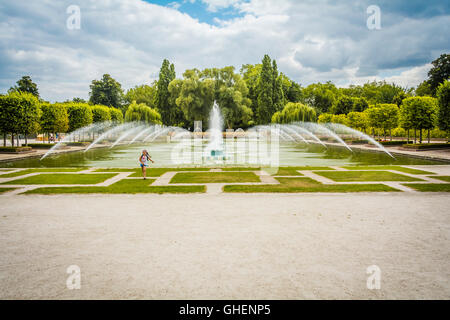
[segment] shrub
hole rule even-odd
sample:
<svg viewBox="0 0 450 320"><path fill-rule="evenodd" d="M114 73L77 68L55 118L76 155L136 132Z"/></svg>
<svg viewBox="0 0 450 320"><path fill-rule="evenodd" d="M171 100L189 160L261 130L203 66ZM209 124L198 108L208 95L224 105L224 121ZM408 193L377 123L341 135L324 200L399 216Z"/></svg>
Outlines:
<svg viewBox="0 0 450 320"><path fill-rule="evenodd" d="M28 146L34 149L49 149L56 145L57 144L51 143L34 143L32 144L28 144ZM23 143L22 146L25 146Z"/></svg>
<svg viewBox="0 0 450 320"><path fill-rule="evenodd" d="M271 119L272 123L288 123L300 121L316 121L317 118L316 111L312 108L301 103L296 103L290 102L285 105L282 111L277 112L273 115Z"/></svg>
<svg viewBox="0 0 450 320"><path fill-rule="evenodd" d="M32 148L28 146L24 146L26 147L0 147L0 153L16 153L30 151L32 150Z"/></svg>
<svg viewBox="0 0 450 320"><path fill-rule="evenodd" d="M413 149L419 150L424 149L445 149L450 148L450 143L428 143L422 144L418 143L420 144L404 144L403 147Z"/></svg>

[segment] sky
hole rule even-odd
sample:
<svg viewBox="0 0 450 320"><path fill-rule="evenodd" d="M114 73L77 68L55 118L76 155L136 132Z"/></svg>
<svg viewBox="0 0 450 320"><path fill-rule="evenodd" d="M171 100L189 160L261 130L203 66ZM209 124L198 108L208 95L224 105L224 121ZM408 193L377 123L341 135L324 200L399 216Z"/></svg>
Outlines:
<svg viewBox="0 0 450 320"><path fill-rule="evenodd" d="M0 93L4 93L24 75L30 75L38 85L42 99L53 101L62 101L76 97L88 99L91 81L107 73L121 83L124 90L143 84L150 84L157 79L162 60L167 57L174 65L179 78L186 69L232 66L238 71L242 65L260 63L265 53L277 60L279 70L303 86L313 83L331 81L340 87L376 80L385 80L406 87L413 87L427 78L430 62L444 53L450 53L450 0L365 0L357 1L339 0L145 0L1 0L0 5ZM371 4L379 7L379 29L368 28L368 22L373 22L373 11L366 12ZM71 9L74 4L79 8L80 16L78 29Z"/></svg>

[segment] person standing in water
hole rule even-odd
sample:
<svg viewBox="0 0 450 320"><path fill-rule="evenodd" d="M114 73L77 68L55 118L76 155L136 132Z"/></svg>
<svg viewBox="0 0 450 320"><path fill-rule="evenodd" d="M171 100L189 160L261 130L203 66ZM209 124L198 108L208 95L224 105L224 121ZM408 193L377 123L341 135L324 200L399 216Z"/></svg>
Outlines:
<svg viewBox="0 0 450 320"><path fill-rule="evenodd" d="M139 158L140 165L142 170L143 178L145 181L146 177L146 167L148 167L148 161L154 162L151 158L147 151L148 150L143 150L141 155Z"/></svg>

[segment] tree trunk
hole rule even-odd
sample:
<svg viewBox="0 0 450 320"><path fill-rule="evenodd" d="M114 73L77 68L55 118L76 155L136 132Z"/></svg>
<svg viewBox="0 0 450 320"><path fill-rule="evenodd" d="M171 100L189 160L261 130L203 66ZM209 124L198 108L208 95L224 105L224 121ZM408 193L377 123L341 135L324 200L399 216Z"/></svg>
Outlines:
<svg viewBox="0 0 450 320"><path fill-rule="evenodd" d="M410 131L408 128L407 133L407 144L411 143L410 142Z"/></svg>
<svg viewBox="0 0 450 320"><path fill-rule="evenodd" d="M383 129L384 135L384 141L386 141L386 129Z"/></svg>
<svg viewBox="0 0 450 320"><path fill-rule="evenodd" d="M11 133L11 144L13 148L14 146L14 135L15 134Z"/></svg>
<svg viewBox="0 0 450 320"><path fill-rule="evenodd" d="M390 141L392 141L392 131L393 130L389 129Z"/></svg>
<svg viewBox="0 0 450 320"><path fill-rule="evenodd" d="M3 134L3 139L4 147L6 147L6 133Z"/></svg>
<svg viewBox="0 0 450 320"><path fill-rule="evenodd" d="M17 139L17 147L20 147L20 135L18 134L16 135Z"/></svg>
<svg viewBox="0 0 450 320"><path fill-rule="evenodd" d="M417 138L417 131L418 130L414 129L414 144L416 144Z"/></svg>
<svg viewBox="0 0 450 320"><path fill-rule="evenodd" d="M25 134L25 144L27 147L28 143L27 138L27 134Z"/></svg>
<svg viewBox="0 0 450 320"><path fill-rule="evenodd" d="M422 129L420 129L419 136L419 142L421 145L422 141Z"/></svg>
<svg viewBox="0 0 450 320"><path fill-rule="evenodd" d="M428 129L428 143L430 143L430 129Z"/></svg>

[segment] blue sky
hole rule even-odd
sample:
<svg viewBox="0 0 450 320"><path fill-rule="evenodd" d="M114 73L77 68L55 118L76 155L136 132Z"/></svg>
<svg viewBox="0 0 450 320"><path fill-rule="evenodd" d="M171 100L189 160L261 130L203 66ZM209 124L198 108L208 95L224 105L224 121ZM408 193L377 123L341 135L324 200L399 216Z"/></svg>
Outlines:
<svg viewBox="0 0 450 320"><path fill-rule="evenodd" d="M317 82L331 81L340 87L375 80L385 80L406 87L414 87L426 78L431 62L442 54L450 52L450 1L432 0L362 0L358 1L308 0L179 0L172 1L152 0L68 0L52 1L42 0L2 0L0 4L0 92L4 93L24 75L29 75L38 84L42 98L52 101L61 101L75 97L88 98L90 82L107 73L119 81L125 90L140 84L151 84L157 77L163 58L174 62L178 78L186 69L233 66L238 70L243 64L260 62L265 53L278 61L278 69L303 86ZM378 31L367 28L367 8L374 4L380 8L381 27ZM71 15L66 10L71 4L80 7L81 19L80 29L67 29L67 21Z"/></svg>
<svg viewBox="0 0 450 320"><path fill-rule="evenodd" d="M175 8L181 12L189 14L192 17L199 20L199 22L204 22L210 24L217 24L215 19L227 20L242 16L241 12L232 6L228 6L224 8L218 8L216 9L212 8L206 3L200 0L179 0L175 1L155 0L145 0L146 2L168 7Z"/></svg>

